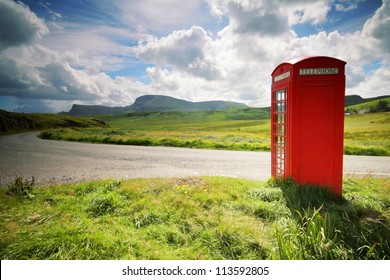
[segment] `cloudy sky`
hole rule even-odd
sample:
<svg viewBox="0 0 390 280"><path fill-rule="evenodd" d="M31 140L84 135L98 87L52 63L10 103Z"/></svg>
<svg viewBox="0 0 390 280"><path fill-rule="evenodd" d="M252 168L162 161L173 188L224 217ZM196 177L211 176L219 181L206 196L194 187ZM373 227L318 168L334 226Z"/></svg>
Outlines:
<svg viewBox="0 0 390 280"><path fill-rule="evenodd" d="M336 57L347 62L347 85L346 94L357 94L366 97L390 94L390 0L185 0L118 0L114 1L96 0L26 0L20 1L0 0L0 108L10 111L37 112L57 112L70 109L73 103L124 106L132 104L138 96L149 94L163 94L192 101L223 100L242 102L250 106L270 106L270 74L277 65L284 61L303 56L323 55Z"/></svg>

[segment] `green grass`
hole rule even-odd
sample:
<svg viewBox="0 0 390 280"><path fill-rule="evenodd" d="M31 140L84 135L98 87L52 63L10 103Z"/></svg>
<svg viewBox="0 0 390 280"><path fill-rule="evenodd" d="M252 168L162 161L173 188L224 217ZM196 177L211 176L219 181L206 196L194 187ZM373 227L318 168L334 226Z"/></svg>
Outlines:
<svg viewBox="0 0 390 280"><path fill-rule="evenodd" d="M156 179L136 179L124 181L106 180L73 185L35 186L30 190L33 181L24 179L0 189L0 259L390 259L390 193L389 179L349 178L344 180L344 198L335 198L321 188L297 186L293 181L270 181L265 183L218 177L194 177L190 178Z"/></svg>
<svg viewBox="0 0 390 280"><path fill-rule="evenodd" d="M194 112L160 112L134 113L127 116L107 116L103 119L111 126L104 128L92 128L86 129L70 128L45 132L40 137L47 139L65 140L98 143L152 146L170 146L196 148L255 151L270 151L270 129L269 110L249 108L237 110ZM345 116L345 154L390 156L390 112L370 114Z"/></svg>
<svg viewBox="0 0 390 280"><path fill-rule="evenodd" d="M351 154L390 156L390 111L385 113L377 113L345 116L345 129L344 138L345 154Z"/></svg>

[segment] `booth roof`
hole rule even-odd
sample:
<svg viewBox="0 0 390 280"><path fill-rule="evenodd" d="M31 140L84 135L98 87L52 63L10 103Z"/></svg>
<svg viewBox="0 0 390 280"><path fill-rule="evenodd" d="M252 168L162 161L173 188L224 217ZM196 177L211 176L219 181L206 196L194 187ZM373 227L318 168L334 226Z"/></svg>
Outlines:
<svg viewBox="0 0 390 280"><path fill-rule="evenodd" d="M335 59L336 60L343 61L341 60L333 57L321 56L303 56L305 57L301 57L289 60L281 63L276 67L275 68L271 75L273 75L276 69L283 64L288 64L292 65L296 64L305 60L319 58ZM347 62L342 61L345 63Z"/></svg>

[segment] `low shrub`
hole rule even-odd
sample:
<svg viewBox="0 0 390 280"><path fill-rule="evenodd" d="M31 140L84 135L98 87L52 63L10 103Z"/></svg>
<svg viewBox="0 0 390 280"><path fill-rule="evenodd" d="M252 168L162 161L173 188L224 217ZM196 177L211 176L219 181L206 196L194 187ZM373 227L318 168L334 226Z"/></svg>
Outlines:
<svg viewBox="0 0 390 280"><path fill-rule="evenodd" d="M25 179L21 176L15 177L15 181L7 185L7 194L12 195L17 195L26 197L30 198L33 197L32 192L33 188L35 184L35 177L32 177L31 180Z"/></svg>
<svg viewBox="0 0 390 280"><path fill-rule="evenodd" d="M38 134L38 136L39 138L44 139L51 139L53 135L51 132L47 131L44 131Z"/></svg>
<svg viewBox="0 0 390 280"><path fill-rule="evenodd" d="M390 152L387 150L383 148L377 147L365 147L349 146L345 146L344 149L344 154L349 155L356 155L375 156L390 156Z"/></svg>
<svg viewBox="0 0 390 280"><path fill-rule="evenodd" d="M93 197L87 209L87 212L93 216L96 217L114 212L117 207L118 207L118 203L116 198L114 195L110 194L106 194L102 195L97 195Z"/></svg>
<svg viewBox="0 0 390 280"><path fill-rule="evenodd" d="M125 142L126 145L130 145L143 146L150 146L152 145L152 141L150 139L144 138L134 138L132 139L127 139Z"/></svg>

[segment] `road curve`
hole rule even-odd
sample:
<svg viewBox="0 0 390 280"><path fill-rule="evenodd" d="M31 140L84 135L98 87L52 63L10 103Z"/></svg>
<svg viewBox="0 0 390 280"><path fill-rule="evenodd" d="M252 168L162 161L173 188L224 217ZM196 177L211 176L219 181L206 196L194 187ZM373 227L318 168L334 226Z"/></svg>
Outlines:
<svg viewBox="0 0 390 280"><path fill-rule="evenodd" d="M198 176L204 175L236 177L262 181L267 180L270 176L270 152L248 152L192 149L184 148L130 146L80 143L44 140L36 137L37 132L31 132L0 137L0 186L14 180L15 176L21 175L25 177L35 176L37 182L42 184L75 182L107 178L125 179L130 178L172 177ZM344 173L348 174L380 176L390 177L390 157L344 156Z"/></svg>

